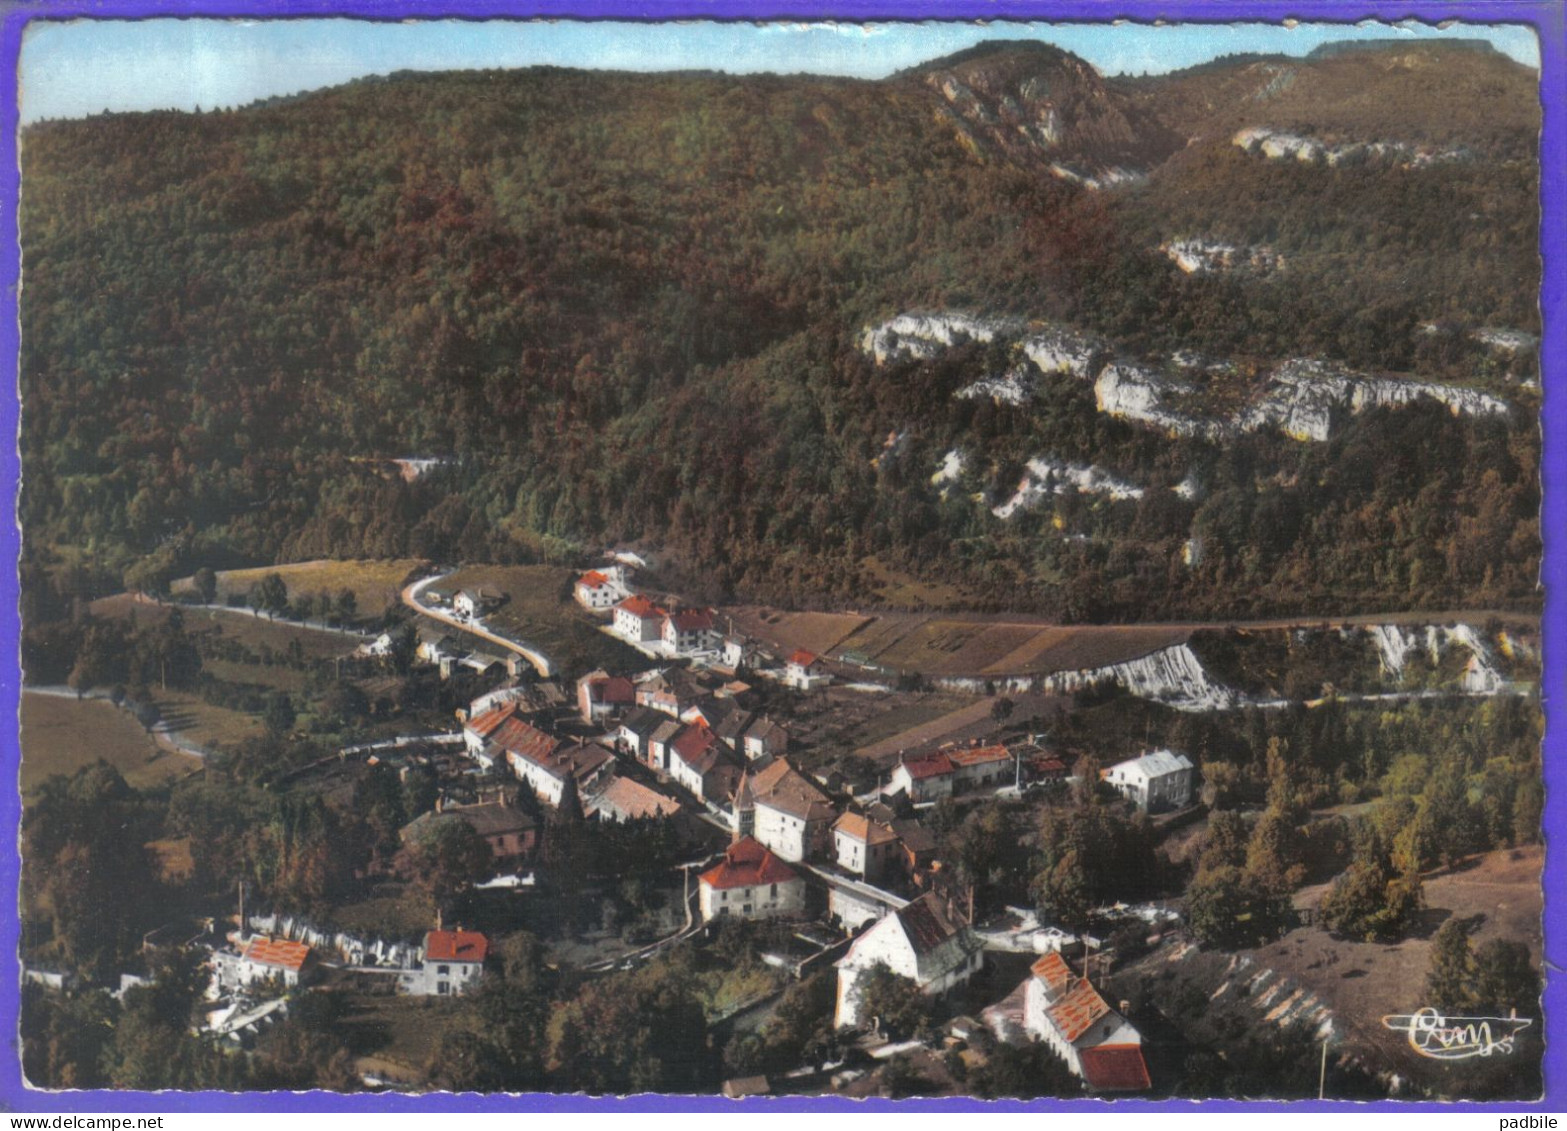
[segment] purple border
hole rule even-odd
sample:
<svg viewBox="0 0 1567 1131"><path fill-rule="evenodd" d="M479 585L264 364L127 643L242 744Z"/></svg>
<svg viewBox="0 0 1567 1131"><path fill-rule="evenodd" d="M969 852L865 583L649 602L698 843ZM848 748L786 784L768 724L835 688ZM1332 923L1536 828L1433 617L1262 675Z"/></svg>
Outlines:
<svg viewBox="0 0 1567 1131"><path fill-rule="evenodd" d="M1560 387L1567 358L1567 71L1567 7L1559 0L1402 0L1163 0L814 0L230 0L35 0L6 4L0 23L0 69L13 80L0 85L0 125L11 160L0 166L0 216L14 233L19 195L17 69L23 30L34 19L131 18L161 16L431 18L569 17L632 20L657 18L1042 20L1078 22L1124 17L1150 22L1160 18L1190 22L1416 20L1531 24L1540 39L1543 122L1541 141L1542 365L1544 450L1542 455L1545 621L1542 697L1547 720L1544 760L1546 831L1567 826L1567 743L1558 688L1567 688L1567 662L1556 636L1567 627L1567 396ZM0 1110L30 1112L128 1112L315 1111L319 1112L492 1111L602 1112L687 1111L1090 1111L1106 1109L1100 1101L852 1100L828 1097L733 1101L714 1096L591 1099L583 1096L374 1095L342 1096L329 1093L148 1093L108 1091L53 1093L26 1090L21 1079L19 1047L13 1036L10 1055L0 1056ZM1461 1109L1475 1113L1561 1110L1567 1098L1567 978L1558 973L1567 962L1561 939L1567 928L1567 909L1554 896L1563 878L1563 861L1549 844L1546 862L1546 1096L1537 1104L1465 1104ZM20 553L14 486L19 482L17 398L0 398L0 480L14 489L0 492L0 555L15 563ZM0 710L16 719L20 704L18 577L14 565L0 572L0 638L14 645L0 666ZM1368 1110L1453 1111L1456 1105L1383 1101L1371 1103L1203 1101L1202 1109L1229 1112ZM17 358L19 248L9 239L0 254L0 357ZM19 992L16 979L0 975L0 1032L17 1033ZM11 908L20 865L14 836L0 856L0 891ZM1189 1111L1199 1105L1191 1101L1118 1101L1115 1112ZM19 793L0 787L0 829L16 830L20 816ZM10 781L21 761L16 730L0 734L0 760ZM0 914L0 956L17 955L19 929L15 913Z"/></svg>

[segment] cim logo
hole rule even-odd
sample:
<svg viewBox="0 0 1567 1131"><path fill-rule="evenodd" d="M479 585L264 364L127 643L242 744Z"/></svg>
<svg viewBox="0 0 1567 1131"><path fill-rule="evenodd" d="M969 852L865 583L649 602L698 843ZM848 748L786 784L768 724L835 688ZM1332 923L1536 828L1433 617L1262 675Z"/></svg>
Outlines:
<svg viewBox="0 0 1567 1131"><path fill-rule="evenodd" d="M1531 1019L1512 1016L1506 1018L1490 1017L1446 1017L1433 1008L1424 1008L1411 1015L1385 1015L1381 1021L1388 1030L1406 1033L1409 1046L1424 1057L1442 1060L1457 1060L1513 1053L1517 1034L1532 1023Z"/></svg>

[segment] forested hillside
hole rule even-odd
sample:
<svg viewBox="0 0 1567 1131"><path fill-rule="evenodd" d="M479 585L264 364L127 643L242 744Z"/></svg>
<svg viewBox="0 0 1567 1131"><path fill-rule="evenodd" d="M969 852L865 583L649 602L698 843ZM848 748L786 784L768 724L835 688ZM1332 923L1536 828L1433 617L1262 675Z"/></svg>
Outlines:
<svg viewBox="0 0 1567 1131"><path fill-rule="evenodd" d="M652 544L692 593L807 603L874 600L875 577L949 582L963 603L1093 619L1524 604L1537 600L1539 434L1532 348L1487 345L1495 329L1537 335L1537 75L1490 52L1403 47L1287 63L1237 59L1158 79L1102 81L1071 55L1002 45L882 81L530 71L393 76L239 110L117 115L31 126L23 135L23 510L28 588L36 593L158 586L195 568L347 556L566 562L613 539ZM1094 379L1047 372L1025 402L956 393L1014 363L1013 342L972 340L880 363L861 348L864 330L904 311L959 311L1095 336L1102 361L1162 364L1178 350L1214 358L1199 410L1239 412L1265 395L1276 365L1295 357L1490 392L1506 410L1473 417L1428 402L1333 410L1329 440L1310 444L1268 428L1234 436L1170 435L1096 406ZM997 518L1031 459L1085 463L1139 484L1137 498L1044 488L1039 505ZM1179 239L1266 246L1278 269L1187 272L1167 251ZM1382 144L1352 161L1276 159L1232 141L1245 128L1289 130L1322 147ZM402 455L451 458L413 483L384 475L373 461ZM931 478L951 451L963 453L962 490Z"/></svg>

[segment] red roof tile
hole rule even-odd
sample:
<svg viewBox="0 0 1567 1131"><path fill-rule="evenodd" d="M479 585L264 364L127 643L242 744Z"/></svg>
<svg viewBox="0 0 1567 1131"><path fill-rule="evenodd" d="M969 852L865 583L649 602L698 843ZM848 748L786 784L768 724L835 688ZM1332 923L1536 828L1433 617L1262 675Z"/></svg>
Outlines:
<svg viewBox="0 0 1567 1131"><path fill-rule="evenodd" d="M488 953L488 941L485 935L479 932L438 930L428 932L425 941L426 961L483 962Z"/></svg>
<svg viewBox="0 0 1567 1131"><path fill-rule="evenodd" d="M947 751L946 755L954 765L965 767L994 762L1007 761L1011 759L1011 754L1003 743L991 746L971 748L958 748Z"/></svg>
<svg viewBox="0 0 1567 1131"><path fill-rule="evenodd" d="M1110 1013L1110 1008L1087 979L1082 979L1047 1011L1056 1028L1068 1042L1074 1042L1096 1022Z"/></svg>
<svg viewBox="0 0 1567 1131"><path fill-rule="evenodd" d="M917 780L954 773L954 766L945 753L937 753L917 758L905 759L903 764L911 779Z"/></svg>
<svg viewBox="0 0 1567 1131"><path fill-rule="evenodd" d="M245 957L252 962L298 972L310 956L311 947L301 942L257 936L249 941L243 952Z"/></svg>
<svg viewBox="0 0 1567 1131"><path fill-rule="evenodd" d="M614 607L618 610L624 610L642 619L648 619L659 618L665 615L663 611L655 605L644 595L636 594L622 601Z"/></svg>
<svg viewBox="0 0 1567 1131"><path fill-rule="evenodd" d="M1084 1080L1092 1091L1143 1091L1152 1086L1140 1046L1135 1044L1098 1045L1080 1051L1080 1060Z"/></svg>
<svg viewBox="0 0 1567 1131"><path fill-rule="evenodd" d="M595 590L609 584L609 577L598 571L588 571L580 577L579 584Z"/></svg>
<svg viewBox="0 0 1567 1131"><path fill-rule="evenodd" d="M803 668L808 668L817 663L820 658L816 655L802 649L794 652L789 658L788 662Z"/></svg>
<svg viewBox="0 0 1567 1131"><path fill-rule="evenodd" d="M728 889L766 884L792 882L799 879L797 873L752 837L746 837L728 847L723 862L701 875L700 882L716 889Z"/></svg>
<svg viewBox="0 0 1567 1131"><path fill-rule="evenodd" d="M1045 982L1048 988L1053 991L1060 989L1074 978L1074 973L1059 953L1051 952L1044 955L1032 965L1031 972Z"/></svg>
<svg viewBox="0 0 1567 1131"><path fill-rule="evenodd" d="M519 701L511 700L482 712L468 721L467 728L483 739L487 739L505 722L516 714L520 707Z"/></svg>
<svg viewBox="0 0 1567 1131"><path fill-rule="evenodd" d="M683 609L668 615L668 619L674 626L677 632L705 631L713 629L714 617L711 610L703 609Z"/></svg>

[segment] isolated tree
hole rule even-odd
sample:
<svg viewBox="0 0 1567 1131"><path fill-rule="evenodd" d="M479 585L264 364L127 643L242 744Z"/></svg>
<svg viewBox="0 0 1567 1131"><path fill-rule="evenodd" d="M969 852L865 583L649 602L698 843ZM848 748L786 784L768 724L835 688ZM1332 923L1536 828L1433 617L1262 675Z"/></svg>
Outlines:
<svg viewBox="0 0 1567 1131"><path fill-rule="evenodd" d="M1475 963L1469 940L1470 926L1458 918L1448 918L1433 937L1424 989L1424 1001L1426 1005L1449 1014L1460 1014L1474 1008L1474 989Z"/></svg>
<svg viewBox="0 0 1567 1131"><path fill-rule="evenodd" d="M878 1023L882 1032L893 1040L912 1038L924 1030L929 1023L931 1002L912 979L895 973L884 964L876 963L860 978L854 988L858 1015L863 1023Z"/></svg>
<svg viewBox="0 0 1567 1131"><path fill-rule="evenodd" d="M1474 997L1478 1012L1493 1016L1506 1016L1514 1009L1520 1016L1539 1017L1541 988L1539 974L1532 963L1528 946L1515 940L1493 939L1481 945L1474 954Z"/></svg>
<svg viewBox="0 0 1567 1131"><path fill-rule="evenodd" d="M217 597L218 583L215 571L209 567L203 566L195 571L193 578L194 589L201 603L208 604L214 603Z"/></svg>
<svg viewBox="0 0 1567 1131"><path fill-rule="evenodd" d="M488 844L467 822L455 817L443 817L432 822L414 845L412 856L418 880L438 902L444 902L494 873L493 855Z"/></svg>
<svg viewBox="0 0 1567 1131"><path fill-rule="evenodd" d="M1015 702L1004 695L993 700L990 710L990 716L993 722L1000 724L1005 723L1013 714L1015 710Z"/></svg>
<svg viewBox="0 0 1567 1131"><path fill-rule="evenodd" d="M351 621L357 613L357 598L352 588L344 587L337 594L334 603L333 610L342 621Z"/></svg>
<svg viewBox="0 0 1567 1131"><path fill-rule="evenodd" d="M286 584L280 574L269 573L253 586L250 596L251 607L258 611L267 613L271 618L286 610L288 603L288 593Z"/></svg>
<svg viewBox="0 0 1567 1131"><path fill-rule="evenodd" d="M296 720L296 713L291 697L284 692L274 692L268 697L263 711L262 720L269 733L276 736L286 735Z"/></svg>

